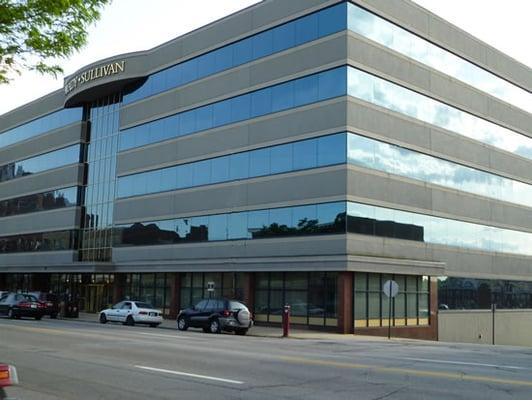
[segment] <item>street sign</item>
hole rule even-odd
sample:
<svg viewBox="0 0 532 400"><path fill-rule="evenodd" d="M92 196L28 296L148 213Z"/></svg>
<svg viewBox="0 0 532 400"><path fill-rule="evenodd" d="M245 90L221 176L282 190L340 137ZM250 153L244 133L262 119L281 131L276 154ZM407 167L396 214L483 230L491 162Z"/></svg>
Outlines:
<svg viewBox="0 0 532 400"><path fill-rule="evenodd" d="M383 292L387 297L391 297L391 298L395 297L398 293L399 289L399 285L395 281L391 280L387 280L383 285Z"/></svg>
<svg viewBox="0 0 532 400"><path fill-rule="evenodd" d="M212 292L214 292L215 288L215 283L213 282L207 282L207 291Z"/></svg>

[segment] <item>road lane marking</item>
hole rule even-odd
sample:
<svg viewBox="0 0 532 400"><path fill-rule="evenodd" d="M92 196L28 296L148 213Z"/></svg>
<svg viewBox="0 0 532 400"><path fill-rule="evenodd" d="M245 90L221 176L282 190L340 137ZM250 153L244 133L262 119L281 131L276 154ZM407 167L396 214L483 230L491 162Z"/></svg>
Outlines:
<svg viewBox="0 0 532 400"><path fill-rule="evenodd" d="M478 363L463 362L459 361L435 360L419 358L413 358L405 357L403 358L393 358L399 360L407 360L424 362L435 363L447 364L476 366L480 366L498 368L514 369L519 370L529 370L529 368L515 366L503 365L490 364Z"/></svg>
<svg viewBox="0 0 532 400"><path fill-rule="evenodd" d="M159 372L169 374L183 376L196 378L200 379L209 380L227 383L235 384L240 385L244 384L244 382L240 381L221 378L210 376L201 375L183 372L163 369L139 365L135 365L135 367L141 369L155 372Z"/></svg>
<svg viewBox="0 0 532 400"><path fill-rule="evenodd" d="M462 373L419 370L396 367L380 367L373 365L349 363L294 357L283 356L278 358L287 362L307 365L326 366L354 369L364 369L382 373L395 374L408 374L413 376L439 378L457 380L488 383L505 385L526 386L532 387L532 381L515 380L499 378L489 376L467 375Z"/></svg>

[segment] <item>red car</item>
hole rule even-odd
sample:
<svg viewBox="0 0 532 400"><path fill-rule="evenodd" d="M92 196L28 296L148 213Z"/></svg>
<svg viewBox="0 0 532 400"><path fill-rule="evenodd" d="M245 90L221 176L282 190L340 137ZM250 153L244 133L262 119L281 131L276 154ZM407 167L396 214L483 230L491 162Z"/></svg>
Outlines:
<svg viewBox="0 0 532 400"><path fill-rule="evenodd" d="M45 311L44 315L48 315L53 319L57 318L60 311L60 303L59 296L53 293L47 292L42 292L37 291L33 292L24 293L36 297L39 301L45 305Z"/></svg>
<svg viewBox="0 0 532 400"><path fill-rule="evenodd" d="M0 400L8 398L4 390L4 387L10 386L18 384L18 378L15 366L0 363Z"/></svg>
<svg viewBox="0 0 532 400"><path fill-rule="evenodd" d="M16 293L10 293L3 295L0 299L0 314L4 314L9 318L32 317L39 321L46 312L46 304L41 302L34 296L26 294Z"/></svg>

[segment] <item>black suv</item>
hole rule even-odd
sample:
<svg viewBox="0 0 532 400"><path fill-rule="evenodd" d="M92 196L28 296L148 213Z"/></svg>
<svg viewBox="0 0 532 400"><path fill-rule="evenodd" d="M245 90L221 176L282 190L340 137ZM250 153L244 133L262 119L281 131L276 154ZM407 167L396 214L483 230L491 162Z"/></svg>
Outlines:
<svg viewBox="0 0 532 400"><path fill-rule="evenodd" d="M239 335L245 335L253 323L250 312L244 304L238 301L225 299L202 299L193 307L181 310L177 318L177 325L178 329L184 331L191 327L203 328L204 332L219 333L222 331L232 331Z"/></svg>

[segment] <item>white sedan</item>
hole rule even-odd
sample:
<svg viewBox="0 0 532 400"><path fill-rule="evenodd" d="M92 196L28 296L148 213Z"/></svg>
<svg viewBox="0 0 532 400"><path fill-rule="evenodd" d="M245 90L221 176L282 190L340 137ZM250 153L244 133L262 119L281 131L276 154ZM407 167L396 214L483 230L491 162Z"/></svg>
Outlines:
<svg viewBox="0 0 532 400"><path fill-rule="evenodd" d="M132 326L135 324L146 324L155 327L162 323L162 311L153 308L150 304L138 301L123 301L116 304L111 308L101 311L99 318L100 323L104 324L109 321L122 322L123 324Z"/></svg>

